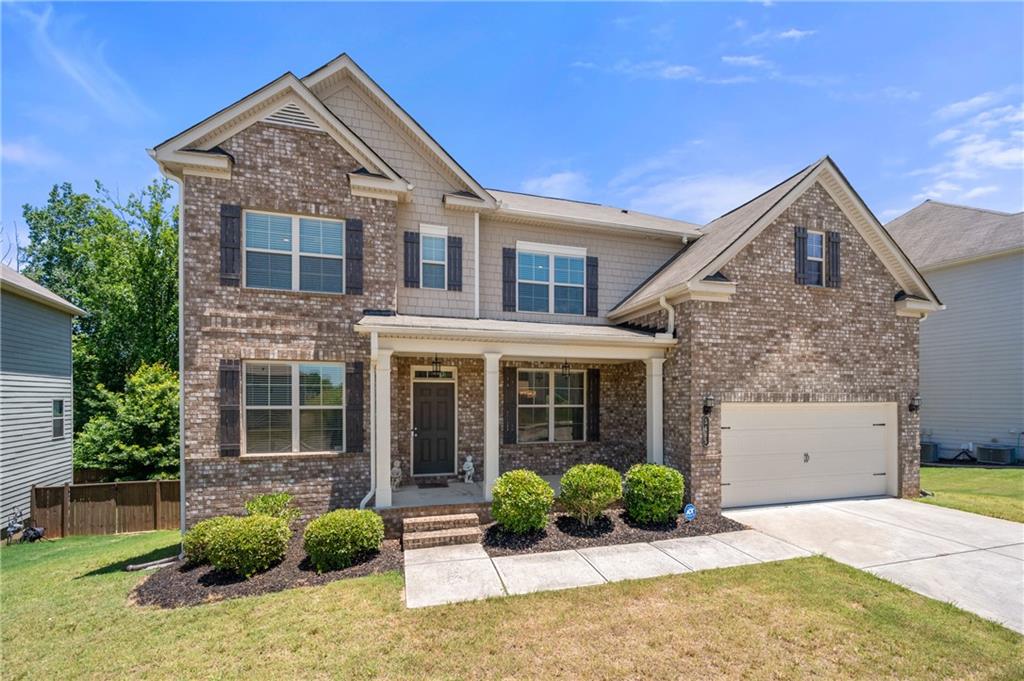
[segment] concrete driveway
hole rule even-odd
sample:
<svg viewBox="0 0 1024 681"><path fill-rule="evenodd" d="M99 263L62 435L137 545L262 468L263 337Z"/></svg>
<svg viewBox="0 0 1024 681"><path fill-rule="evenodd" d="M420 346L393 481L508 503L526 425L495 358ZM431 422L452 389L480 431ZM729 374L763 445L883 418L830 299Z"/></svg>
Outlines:
<svg viewBox="0 0 1024 681"><path fill-rule="evenodd" d="M723 514L764 533L814 553L819 553L902 585L925 596L951 603L1024 634L1024 525L907 500L886 498L849 500L742 509L727 512Z"/></svg>

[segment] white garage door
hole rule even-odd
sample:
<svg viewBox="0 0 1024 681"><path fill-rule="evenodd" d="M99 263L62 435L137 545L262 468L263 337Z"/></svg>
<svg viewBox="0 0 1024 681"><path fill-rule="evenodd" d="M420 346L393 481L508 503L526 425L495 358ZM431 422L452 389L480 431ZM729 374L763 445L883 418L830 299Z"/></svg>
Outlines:
<svg viewBox="0 0 1024 681"><path fill-rule="evenodd" d="M896 403L722 403L722 505L729 507L873 495L896 494Z"/></svg>

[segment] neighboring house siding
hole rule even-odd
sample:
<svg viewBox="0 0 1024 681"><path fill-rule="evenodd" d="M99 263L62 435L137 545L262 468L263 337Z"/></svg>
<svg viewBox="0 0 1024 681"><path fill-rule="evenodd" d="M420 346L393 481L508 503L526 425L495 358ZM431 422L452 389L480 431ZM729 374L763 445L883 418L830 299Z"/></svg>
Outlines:
<svg viewBox="0 0 1024 681"><path fill-rule="evenodd" d="M5 523L13 510L20 507L28 516L30 505L30 487L34 485L70 483L72 478L72 422L71 333L71 316L4 290L0 295L0 481L0 523ZM64 437L53 439L52 401L56 399L64 400Z"/></svg>
<svg viewBox="0 0 1024 681"><path fill-rule="evenodd" d="M524 321L587 324L608 324L606 317L609 310L624 298L643 281L682 248L682 239L678 237L657 237L640 234L571 227L544 227L503 221L481 216L481 317ZM587 248L587 256L597 256L599 264L598 316L573 315L521 312L504 312L502 306L502 248L515 248L517 240L543 244Z"/></svg>
<svg viewBox="0 0 1024 681"><path fill-rule="evenodd" d="M408 135L401 132L379 107L357 91L357 86L346 80L331 94L323 98L325 104L396 170L406 180L415 186L411 201L398 203L396 217L397 230L395 234L398 272L398 311L405 314L465 317L473 317L473 248L473 217L471 213L446 210L441 202L444 194L467 189ZM463 291L454 291L404 287L402 275L403 236L405 231L418 231L421 224L446 226L450 236L460 236L463 240Z"/></svg>
<svg viewBox="0 0 1024 681"><path fill-rule="evenodd" d="M926 277L947 309L929 317L921 323L921 418L922 440L940 443L942 456L950 457L969 443L979 444L994 442L1018 445L1018 435L1024 428L1024 253L1019 252L958 265L943 267L926 272Z"/></svg>

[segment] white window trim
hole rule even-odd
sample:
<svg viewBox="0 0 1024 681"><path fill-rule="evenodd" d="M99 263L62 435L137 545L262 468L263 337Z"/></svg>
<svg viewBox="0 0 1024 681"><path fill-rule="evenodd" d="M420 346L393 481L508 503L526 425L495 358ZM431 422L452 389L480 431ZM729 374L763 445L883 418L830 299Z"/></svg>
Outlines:
<svg viewBox="0 0 1024 681"><path fill-rule="evenodd" d="M448 274L448 253L447 242L448 230L446 226L421 224L419 229L420 239L420 270L419 274L420 288L428 290L447 290ZM423 267L426 262L424 258L423 239L424 235L444 239L444 246L443 251L444 257L443 262L433 261L429 261L429 264L443 264L444 268L443 287L428 287L424 285Z"/></svg>
<svg viewBox="0 0 1024 681"><path fill-rule="evenodd" d="M317 295L331 295L336 296L345 294L346 272L347 263L345 262L346 242L346 220L321 216L280 213L271 211L245 209L242 214L241 231L240 237L242 254L241 273L243 287L263 291L289 291ZM291 289L249 286L247 280L247 259L246 255L248 251L278 255L291 255ZM292 247L290 251L250 247L246 243L246 219L249 213L257 215L268 215L289 218L291 222L291 241ZM330 254L302 253L300 249L300 219L339 222L342 226L342 247L343 255L339 256ZM304 290L300 288L300 257L304 256L338 260L342 262L341 280L342 290L338 292Z"/></svg>
<svg viewBox="0 0 1024 681"><path fill-rule="evenodd" d="M347 409L348 389L345 363L317 361L305 361L246 360L242 362L241 379L241 410L242 416L240 426L241 452L243 456L263 457L272 456L305 456L323 454L336 454L346 452L348 431L347 424ZM338 409L338 405L308 405L300 406L299 401L300 388L299 383L300 377L299 366L303 364L325 366L340 367L342 378L342 414L343 430L342 447L338 450L312 451L300 451L300 422L301 410L318 409ZM247 448L247 414L250 409L290 410L292 414L292 446L290 452L260 452L248 453ZM291 370L291 406L248 405L247 398L246 380L247 374L246 365L268 365L289 366Z"/></svg>
<svg viewBox="0 0 1024 681"><path fill-rule="evenodd" d="M51 440L64 440L67 436L67 431L65 419L66 400L63 398L53 398L51 401ZM57 422L61 422L61 435L53 435L53 429ZM60 402L60 407L61 413L57 416L53 416L53 410L54 404Z"/></svg>
<svg viewBox="0 0 1024 681"><path fill-rule="evenodd" d="M531 314L586 316L586 289L587 277L586 268L587 248L545 244L532 242L516 241L516 311ZM521 279L519 275L519 257L521 253L547 257L549 278L545 285L548 287L548 309L544 311L536 311L520 310L519 305L519 283L536 284L545 284L537 281ZM578 258L582 258L584 271L583 284L577 284L555 283L555 256ZM555 312L555 286L578 288L583 289L583 307L581 312Z"/></svg>
<svg viewBox="0 0 1024 681"><path fill-rule="evenodd" d="M570 370L570 374L582 374L583 378L582 394L583 400L581 404L575 404L555 405L555 376L561 373L561 369L536 369L525 368L517 369L516 378L516 443L525 445L538 444L586 443L587 425L587 375L585 370ZM548 439L544 441L534 441L524 442L519 439L519 411L520 407L537 409L546 408L548 415ZM518 390L519 376L523 373L545 373L549 374L548 387L548 405L521 405L518 400ZM583 408L583 419L582 426L583 438L578 440L554 440L555 424L554 410L561 407Z"/></svg>
<svg viewBox="0 0 1024 681"><path fill-rule="evenodd" d="M826 235L823 231L813 230L808 230L808 239L805 245L805 251L804 255L806 260L820 262L821 279L820 283L808 283L805 285L824 287L826 279L826 270L825 257L827 245L826 240ZM820 235L822 247L821 251L822 255L819 257L813 257L809 255L809 245L810 241L809 237L813 234Z"/></svg>

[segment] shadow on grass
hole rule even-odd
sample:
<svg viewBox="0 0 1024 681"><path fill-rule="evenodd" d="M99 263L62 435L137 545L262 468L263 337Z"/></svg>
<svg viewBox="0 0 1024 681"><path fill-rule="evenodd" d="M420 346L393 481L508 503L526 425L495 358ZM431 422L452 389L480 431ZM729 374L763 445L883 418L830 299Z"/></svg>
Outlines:
<svg viewBox="0 0 1024 681"><path fill-rule="evenodd" d="M124 571L128 565L145 563L169 557L177 556L180 551L180 544L174 544L169 546L158 548L141 555L136 556L125 560L115 562L75 577L75 579L79 579L109 574Z"/></svg>

